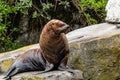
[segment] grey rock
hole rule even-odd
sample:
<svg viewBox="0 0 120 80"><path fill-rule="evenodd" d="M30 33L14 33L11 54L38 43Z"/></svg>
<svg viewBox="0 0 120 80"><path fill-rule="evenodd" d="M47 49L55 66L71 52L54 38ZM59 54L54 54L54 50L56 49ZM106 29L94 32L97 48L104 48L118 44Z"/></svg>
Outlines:
<svg viewBox="0 0 120 80"><path fill-rule="evenodd" d="M85 80L83 78L83 74L82 76L83 72L79 70L73 70L73 73L70 73L66 71L53 71L41 74L36 74L40 72L39 71L29 72L21 73L16 75L12 77L12 80ZM3 79L4 75L1 75L0 78L0 80L5 80Z"/></svg>
<svg viewBox="0 0 120 80"><path fill-rule="evenodd" d="M70 52L71 52L68 65L76 69L82 70L84 75L85 80L117 80L120 76L120 28L117 28L116 25L106 23L102 23L102 24L95 25L73 31L67 34L70 45Z"/></svg>
<svg viewBox="0 0 120 80"><path fill-rule="evenodd" d="M120 0L108 0L108 2L106 6L106 9L107 15L105 20L108 22L116 23L120 23L120 14L119 16L120 12Z"/></svg>

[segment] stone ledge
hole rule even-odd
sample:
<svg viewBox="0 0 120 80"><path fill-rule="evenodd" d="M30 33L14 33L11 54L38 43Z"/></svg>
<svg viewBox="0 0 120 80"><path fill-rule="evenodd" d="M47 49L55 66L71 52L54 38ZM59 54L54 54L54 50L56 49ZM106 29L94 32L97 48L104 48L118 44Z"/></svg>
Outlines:
<svg viewBox="0 0 120 80"><path fill-rule="evenodd" d="M78 70L73 70L74 72L74 74L70 73L66 71L53 71L41 74L36 75L34 74L39 73L39 71L31 72L20 73L20 74L14 76L14 78L13 76L11 80L83 80L82 71ZM0 80L4 80L5 79L1 79L5 76L3 74L0 79Z"/></svg>

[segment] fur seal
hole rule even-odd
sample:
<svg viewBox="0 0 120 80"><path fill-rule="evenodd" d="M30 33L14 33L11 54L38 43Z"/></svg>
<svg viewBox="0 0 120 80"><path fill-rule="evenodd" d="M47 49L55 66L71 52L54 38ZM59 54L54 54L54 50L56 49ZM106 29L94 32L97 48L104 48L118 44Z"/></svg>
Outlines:
<svg viewBox="0 0 120 80"><path fill-rule="evenodd" d="M66 29L70 26L68 25L64 22L56 19L52 19L54 20L50 20L44 27L40 36L39 45L40 43L40 48L38 49L33 49L26 52L20 55L12 65L10 69L8 71L5 77L7 80L11 79L11 77L17 74L22 72L33 71L38 71L36 70L42 71L39 73L43 73L54 70L68 70L68 67L66 65L68 60L69 54L69 48L67 39L65 33Z"/></svg>
<svg viewBox="0 0 120 80"><path fill-rule="evenodd" d="M44 57L47 62L47 66L45 70L45 72L49 71L53 69L56 69L63 70L67 68L66 66L69 55L69 50L68 41L65 34L66 29L70 26L68 25L64 22L59 20L54 19L54 20L49 21L45 26L42 31L41 36L40 34L40 39L39 43L41 48L43 57Z"/></svg>

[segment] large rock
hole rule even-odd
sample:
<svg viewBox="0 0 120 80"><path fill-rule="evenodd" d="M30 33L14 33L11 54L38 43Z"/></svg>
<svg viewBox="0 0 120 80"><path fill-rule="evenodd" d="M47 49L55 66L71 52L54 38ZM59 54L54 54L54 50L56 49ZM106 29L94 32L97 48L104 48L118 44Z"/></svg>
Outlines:
<svg viewBox="0 0 120 80"><path fill-rule="evenodd" d="M106 6L107 16L106 15L106 20L107 22L120 23L120 14L119 16L120 12L120 0L108 0L108 2Z"/></svg>
<svg viewBox="0 0 120 80"><path fill-rule="evenodd" d="M94 25L79 29L73 31L67 34L67 37L69 41L70 47L70 56L69 60L68 65L74 68L74 69L78 69L83 71L84 76L85 80L117 80L120 76L120 67L119 69L120 63L120 28L118 28L115 24L101 23L102 24L98 24ZM15 57L13 56L17 56L22 53L29 49L28 48L25 48L18 50L9 53L4 53L0 54L0 64L1 72L6 72L6 71L10 66L9 67L7 66L12 64L10 63L13 63ZM39 47L38 43L37 45L33 45L32 47L29 47L30 49L34 48L39 48ZM57 75L59 73L58 71ZM22 77L24 77L23 76L19 76ZM50 75L49 72L48 74ZM24 75L24 73L22 74ZM65 74L67 74L66 72ZM55 76L54 74L53 76ZM10 60L11 59L13 60Z"/></svg>
<svg viewBox="0 0 120 80"><path fill-rule="evenodd" d="M106 23L102 23L102 24L95 25L73 31L67 34L68 38L69 41L70 39L70 47L71 53L69 61L69 65L76 69L79 69L83 71L84 73L84 78L87 80L117 80L120 76L120 29L115 26L117 25L114 25Z"/></svg>

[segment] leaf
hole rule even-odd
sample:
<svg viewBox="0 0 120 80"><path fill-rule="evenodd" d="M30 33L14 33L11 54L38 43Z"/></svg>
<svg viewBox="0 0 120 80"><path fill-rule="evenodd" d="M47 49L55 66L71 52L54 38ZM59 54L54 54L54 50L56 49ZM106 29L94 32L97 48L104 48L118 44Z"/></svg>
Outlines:
<svg viewBox="0 0 120 80"><path fill-rule="evenodd" d="M37 16L37 11L34 11L32 15L32 18L36 18Z"/></svg>

